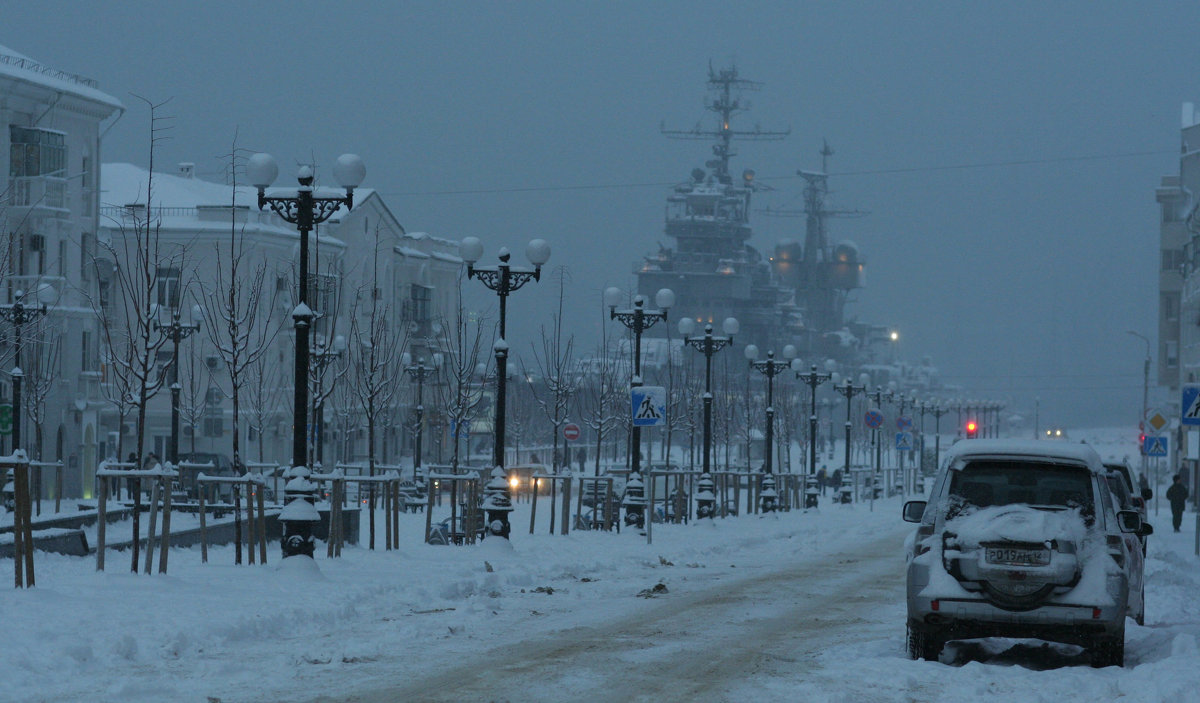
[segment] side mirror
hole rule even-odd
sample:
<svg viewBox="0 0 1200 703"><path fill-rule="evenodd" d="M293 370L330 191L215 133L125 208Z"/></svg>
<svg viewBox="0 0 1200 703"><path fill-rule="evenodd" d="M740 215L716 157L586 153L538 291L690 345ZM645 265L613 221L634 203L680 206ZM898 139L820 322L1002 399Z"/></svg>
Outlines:
<svg viewBox="0 0 1200 703"><path fill-rule="evenodd" d="M1153 498L1153 493L1152 489L1148 488L1143 488L1141 492L1142 497L1145 501L1149 501Z"/></svg>
<svg viewBox="0 0 1200 703"><path fill-rule="evenodd" d="M927 501L909 501L904 504L902 512L903 521L916 523L920 522L926 507Z"/></svg>
<svg viewBox="0 0 1200 703"><path fill-rule="evenodd" d="M1141 528L1138 533L1139 536L1144 537L1152 535L1154 533L1154 529L1152 525L1146 522L1143 522Z"/></svg>
<svg viewBox="0 0 1200 703"><path fill-rule="evenodd" d="M1142 529L1143 525L1140 515L1135 511L1129 511L1123 510L1116 513L1117 521L1120 531L1126 533L1138 533Z"/></svg>

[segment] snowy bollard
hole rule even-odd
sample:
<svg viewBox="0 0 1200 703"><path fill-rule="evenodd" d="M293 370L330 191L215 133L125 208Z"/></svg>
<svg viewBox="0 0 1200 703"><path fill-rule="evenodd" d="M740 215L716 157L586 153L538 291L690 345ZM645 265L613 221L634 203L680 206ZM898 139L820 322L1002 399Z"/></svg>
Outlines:
<svg viewBox="0 0 1200 703"><path fill-rule="evenodd" d="M310 472L305 466L295 466L289 473L290 478L284 489L285 506L278 517L282 527L281 545L283 558L303 555L313 559L314 551L313 524L320 521L320 516L315 506L316 484L309 480Z"/></svg>
<svg viewBox="0 0 1200 703"><path fill-rule="evenodd" d="M629 478L626 485L624 498L622 504L626 511L624 521L625 525L642 529L645 524L646 499L644 493L644 485L639 473L632 473Z"/></svg>
<svg viewBox="0 0 1200 703"><path fill-rule="evenodd" d="M509 516L513 509L509 491L509 485L503 467L495 466L491 474L491 478L485 488L485 494L482 507L486 512L488 524L488 534L508 539L511 531Z"/></svg>
<svg viewBox="0 0 1200 703"><path fill-rule="evenodd" d="M760 498L761 503L760 508L762 513L769 513L776 510L776 503L778 496L775 479L772 474L768 473L763 475L761 483Z"/></svg>
<svg viewBox="0 0 1200 703"><path fill-rule="evenodd" d="M716 496L714 490L714 484L710 473L702 473L697 483L696 499L697 503L696 514L698 519L715 518L715 508Z"/></svg>

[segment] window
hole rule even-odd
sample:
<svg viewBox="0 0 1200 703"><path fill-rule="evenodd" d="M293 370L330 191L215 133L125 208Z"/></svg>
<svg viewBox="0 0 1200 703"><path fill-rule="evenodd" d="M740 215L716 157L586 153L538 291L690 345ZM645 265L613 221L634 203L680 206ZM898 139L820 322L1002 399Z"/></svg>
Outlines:
<svg viewBox="0 0 1200 703"><path fill-rule="evenodd" d="M82 354L81 361L81 371L88 372L96 371L95 364L95 360L91 350L91 332L84 329L81 333L81 350Z"/></svg>
<svg viewBox="0 0 1200 703"><path fill-rule="evenodd" d="M1185 262L1185 255L1183 250L1175 249L1165 249L1161 251L1162 257L1162 272L1179 272L1181 267Z"/></svg>
<svg viewBox="0 0 1200 703"><path fill-rule="evenodd" d="M1167 341L1165 344L1165 355L1168 368L1174 368L1178 366L1178 341Z"/></svg>
<svg viewBox="0 0 1200 703"><path fill-rule="evenodd" d="M181 273L179 268L171 267L159 267L157 274L157 302L160 307L178 311L180 302L180 281Z"/></svg>
<svg viewBox="0 0 1200 703"><path fill-rule="evenodd" d="M1160 300L1160 307L1162 316L1165 320L1172 321L1177 320L1178 316L1177 293L1162 294Z"/></svg>
<svg viewBox="0 0 1200 703"><path fill-rule="evenodd" d="M67 270L66 262L67 258L67 243L65 239L60 239L58 243L58 251L57 255L58 261L58 271L59 275L65 277Z"/></svg>
<svg viewBox="0 0 1200 703"><path fill-rule="evenodd" d="M432 288L416 284L412 284L411 289L411 317L412 321L423 324L430 320L431 312L431 308Z"/></svg>
<svg viewBox="0 0 1200 703"><path fill-rule="evenodd" d="M85 232L80 234L80 243L81 263L80 276L82 280L87 281L91 280L91 267L93 262L92 249L92 238L90 234Z"/></svg>
<svg viewBox="0 0 1200 703"><path fill-rule="evenodd" d="M66 157L65 134L46 130L25 128L12 125L10 129L11 150L10 155L10 178L46 176L65 177Z"/></svg>
<svg viewBox="0 0 1200 703"><path fill-rule="evenodd" d="M223 436L223 420L218 410L216 414L206 415L203 420L203 426L202 431L204 437L219 437Z"/></svg>

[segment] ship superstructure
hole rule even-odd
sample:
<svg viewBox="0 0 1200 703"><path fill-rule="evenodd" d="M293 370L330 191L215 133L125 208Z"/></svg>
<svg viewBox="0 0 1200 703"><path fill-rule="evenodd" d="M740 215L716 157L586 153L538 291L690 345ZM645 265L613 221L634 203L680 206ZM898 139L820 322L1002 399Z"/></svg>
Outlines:
<svg viewBox="0 0 1200 703"><path fill-rule="evenodd" d="M714 128L706 129L699 126L690 130L661 130L669 138L713 140L713 157L701 168L694 169L689 180L676 186L667 200L665 234L674 241L674 247L664 246L637 265L638 292L650 296L665 286L675 291L677 316L690 316L702 323L713 322L719 326L724 317L736 317L741 325L741 337L762 345L785 344L802 331L802 320L790 302L793 294L776 283L769 259L748 243L752 236L750 216L753 193L762 187L755 183L753 170L747 169L736 179L730 174L730 159L736 155L732 140L781 140L789 131L734 130L732 118L750 108L742 94L759 88L760 84L740 77L736 67L718 70L709 67L707 109L718 117Z"/></svg>

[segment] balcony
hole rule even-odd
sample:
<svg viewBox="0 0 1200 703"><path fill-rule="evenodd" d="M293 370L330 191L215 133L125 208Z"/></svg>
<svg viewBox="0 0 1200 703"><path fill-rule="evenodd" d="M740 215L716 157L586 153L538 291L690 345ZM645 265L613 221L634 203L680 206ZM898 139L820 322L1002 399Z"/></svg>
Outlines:
<svg viewBox="0 0 1200 703"><path fill-rule="evenodd" d="M59 216L70 215L67 199L67 184L66 179L44 176L12 178L10 182L12 190L12 207L37 209L44 210Z"/></svg>

